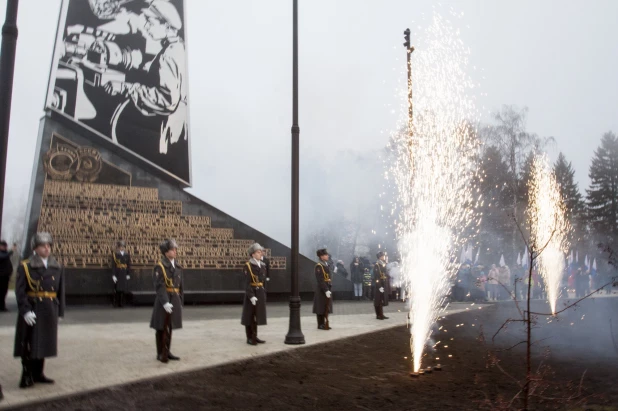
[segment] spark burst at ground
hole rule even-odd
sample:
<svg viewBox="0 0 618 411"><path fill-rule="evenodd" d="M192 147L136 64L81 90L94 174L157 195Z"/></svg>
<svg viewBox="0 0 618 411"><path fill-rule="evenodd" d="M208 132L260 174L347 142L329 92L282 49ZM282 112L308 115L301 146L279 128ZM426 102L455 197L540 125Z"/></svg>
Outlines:
<svg viewBox="0 0 618 411"><path fill-rule="evenodd" d="M396 183L398 191L398 219L396 223L405 285L410 299L411 346L414 372L419 370L425 346L431 337L431 331L441 312L450 289L450 280L456 274L455 251L464 228L474 224L478 191L473 184L476 171L477 140L474 125L478 117L471 91L475 87L467 74L468 52L455 29L442 16L436 15L421 39L415 44L416 50L413 55L414 113L412 133L402 132L393 136L390 147L394 157L390 174Z"/></svg>
<svg viewBox="0 0 618 411"><path fill-rule="evenodd" d="M548 299L552 313L556 313L556 302L560 295L565 266L565 256L569 246L567 236L570 230L570 226L566 218L565 205L560 193L559 187L546 155L537 155L534 159L531 178L528 185L529 195L529 205L527 213L531 228L531 235L530 242L534 251L538 252L538 264L539 272L544 280Z"/></svg>

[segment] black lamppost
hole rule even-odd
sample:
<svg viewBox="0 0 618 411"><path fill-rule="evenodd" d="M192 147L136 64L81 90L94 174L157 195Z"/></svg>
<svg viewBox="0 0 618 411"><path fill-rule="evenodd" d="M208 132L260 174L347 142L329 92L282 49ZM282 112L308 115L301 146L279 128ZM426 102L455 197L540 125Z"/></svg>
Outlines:
<svg viewBox="0 0 618 411"><path fill-rule="evenodd" d="M17 20L18 0L7 0L5 22L2 28L2 43L0 51L0 138L0 229L1 233L4 198L4 193L6 170L7 151L8 145L11 105L13 81L16 48L16 44L18 33L16 21Z"/></svg>
<svg viewBox="0 0 618 411"><path fill-rule="evenodd" d="M291 129L292 139L292 175L291 228L291 287L289 323L289 329L285 339L285 344L304 344L305 340L301 329L300 312L301 300L299 294L299 137L300 131L298 123L298 0L293 0L293 124Z"/></svg>
<svg viewBox="0 0 618 411"><path fill-rule="evenodd" d="M411 137L413 133L413 120L412 87L411 64L411 55L414 49L410 42L410 29L408 28L404 31L404 35L405 41L404 46L406 47L407 59L407 65L408 87L408 132Z"/></svg>

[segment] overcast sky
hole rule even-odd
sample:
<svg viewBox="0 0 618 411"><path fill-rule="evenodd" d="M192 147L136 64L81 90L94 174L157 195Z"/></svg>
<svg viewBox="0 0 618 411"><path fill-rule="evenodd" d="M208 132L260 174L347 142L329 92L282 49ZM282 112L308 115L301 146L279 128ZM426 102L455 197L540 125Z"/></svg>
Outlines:
<svg viewBox="0 0 618 411"><path fill-rule="evenodd" d="M528 129L542 136L553 136L557 142L552 158L560 149L574 165L581 192L587 187L589 162L604 131L618 132L618 0L573 1L491 1L469 0L434 2L415 0L300 0L300 116L303 180L311 179L312 168L327 169L336 152L378 150L386 144L388 132L397 126L400 103L397 90L402 84L405 54L402 31L408 26L415 32L426 26L434 10L446 15L451 7L464 16L456 21L471 52L471 65L478 67L474 79L481 83L484 117L505 103L529 107ZM289 187L291 104L292 0L186 0L187 15L193 179L192 192L213 205L289 245ZM19 34L9 144L4 229L18 210L26 206L39 120L42 116L60 0L21 0L18 21ZM301 188L303 226L310 225L319 206L314 193ZM254 201L264 189L268 194L259 205ZM0 0L0 11L3 22L7 0Z"/></svg>

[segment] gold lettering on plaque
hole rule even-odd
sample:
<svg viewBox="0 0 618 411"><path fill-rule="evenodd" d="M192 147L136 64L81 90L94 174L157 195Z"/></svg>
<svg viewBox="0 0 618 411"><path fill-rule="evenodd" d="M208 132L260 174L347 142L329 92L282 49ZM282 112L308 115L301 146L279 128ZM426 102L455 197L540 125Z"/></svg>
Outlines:
<svg viewBox="0 0 618 411"><path fill-rule="evenodd" d="M210 216L182 215L182 201L158 200L158 189L152 188L97 184L63 181L59 179L46 179L42 195L43 199L38 225L38 231L49 231L54 237L54 253L68 268L108 268L116 240L121 238L127 241L135 268L153 265L159 258L158 247L163 238L174 237L179 244L179 261L188 269L206 269L241 270L248 257L246 253L253 240L234 238L234 229L228 228L212 227ZM96 151L91 153L80 153L79 158L93 160L87 167L80 166L80 170L97 170L96 162L101 159ZM267 249L272 269L281 270L286 268L286 257L271 257ZM84 179L89 180L86 172Z"/></svg>

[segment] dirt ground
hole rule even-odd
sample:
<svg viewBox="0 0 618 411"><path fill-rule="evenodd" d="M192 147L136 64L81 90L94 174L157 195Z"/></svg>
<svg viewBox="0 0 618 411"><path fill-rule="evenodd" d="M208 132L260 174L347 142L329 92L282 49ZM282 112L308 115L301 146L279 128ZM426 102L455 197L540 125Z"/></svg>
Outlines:
<svg viewBox="0 0 618 411"><path fill-rule="evenodd" d="M513 323L491 343L491 337L505 319L516 314L511 303L503 303L481 310L471 306L471 311L441 319L435 341L440 341L435 351L428 353L425 364L441 363L444 370L413 379L408 375L411 367L408 329L402 327L228 365L103 390L31 406L26 409L43 410L250 410L457 410L500 409L520 390L513 379L521 378L524 368L524 357L520 348L502 352L496 351L519 342L521 335L520 325ZM534 347L536 354L534 364L536 370L542 360L545 365L542 395L547 399L535 398L532 409L618 410L618 355L611 338L609 321L613 315L614 335L618 340L618 298L605 298L586 302L580 308L551 321L541 316L534 331L536 339L544 339ZM545 303L537 302L533 311L544 311ZM567 404L559 398L574 396ZM515 401L513 410L522 405Z"/></svg>

